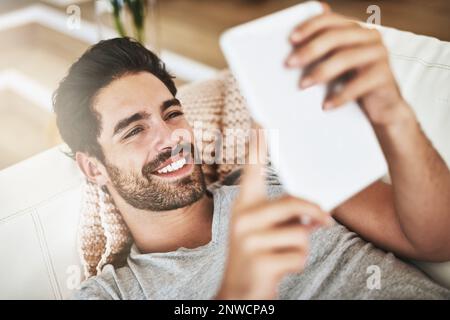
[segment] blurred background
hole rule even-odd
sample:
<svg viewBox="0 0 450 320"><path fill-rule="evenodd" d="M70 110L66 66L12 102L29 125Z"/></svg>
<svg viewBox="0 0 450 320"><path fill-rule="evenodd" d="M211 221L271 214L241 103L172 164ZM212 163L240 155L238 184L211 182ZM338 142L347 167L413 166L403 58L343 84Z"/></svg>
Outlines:
<svg viewBox="0 0 450 320"><path fill-rule="evenodd" d="M220 50L218 40L221 33L228 28L301 2L293 0L116 0L43 0L39 1L19 0L0 0L0 92L0 170L60 143L51 106L51 95L71 64L91 45L102 39L113 37L119 34L132 36L139 39L160 55L175 76L178 85L211 77L219 70L227 67ZM371 5L377 5L381 10L381 24L387 26L435 37L450 42L450 0L389 0L381 1L369 0L337 0L328 2L335 11L364 21L370 16L366 9Z"/></svg>

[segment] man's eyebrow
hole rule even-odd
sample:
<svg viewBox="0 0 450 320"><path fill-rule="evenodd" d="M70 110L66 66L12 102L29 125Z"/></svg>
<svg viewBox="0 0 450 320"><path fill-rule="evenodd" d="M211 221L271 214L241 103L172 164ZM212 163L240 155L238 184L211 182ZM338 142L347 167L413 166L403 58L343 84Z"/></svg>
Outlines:
<svg viewBox="0 0 450 320"><path fill-rule="evenodd" d="M114 136L127 127L132 123L138 121L142 119L146 119L151 115L146 112L138 112L129 117L125 118L121 120L116 124L114 128L113 135Z"/></svg>
<svg viewBox="0 0 450 320"><path fill-rule="evenodd" d="M163 112L170 107L176 105L181 106L181 105L180 101L176 98L172 98L172 99L167 100L162 103L161 106L161 112Z"/></svg>

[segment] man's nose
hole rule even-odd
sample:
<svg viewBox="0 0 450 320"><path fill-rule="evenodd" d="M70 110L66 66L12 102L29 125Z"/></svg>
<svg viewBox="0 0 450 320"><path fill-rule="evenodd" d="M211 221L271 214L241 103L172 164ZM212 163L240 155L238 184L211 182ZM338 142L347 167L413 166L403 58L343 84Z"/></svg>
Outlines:
<svg viewBox="0 0 450 320"><path fill-rule="evenodd" d="M180 141L179 137L173 134L174 130L163 121L160 121L158 124L157 129L153 138L157 140L154 141L155 148L160 152L169 149L175 149L177 145L178 145Z"/></svg>

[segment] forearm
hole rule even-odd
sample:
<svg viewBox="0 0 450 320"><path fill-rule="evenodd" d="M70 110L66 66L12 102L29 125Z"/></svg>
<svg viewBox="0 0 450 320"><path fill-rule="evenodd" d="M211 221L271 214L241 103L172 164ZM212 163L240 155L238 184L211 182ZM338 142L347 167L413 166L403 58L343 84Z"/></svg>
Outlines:
<svg viewBox="0 0 450 320"><path fill-rule="evenodd" d="M388 163L394 194L394 200L395 210L402 229L405 235L414 247L433 256L450 258L450 172L445 163L422 131L412 111L408 106L402 104L391 117L392 121L387 124L378 126L374 125L375 131Z"/></svg>

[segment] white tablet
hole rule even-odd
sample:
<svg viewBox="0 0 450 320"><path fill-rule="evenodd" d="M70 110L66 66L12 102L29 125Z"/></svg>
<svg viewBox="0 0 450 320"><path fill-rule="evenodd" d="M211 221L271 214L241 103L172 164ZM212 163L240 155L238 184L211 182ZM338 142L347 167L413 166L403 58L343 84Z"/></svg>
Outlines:
<svg viewBox="0 0 450 320"><path fill-rule="evenodd" d="M301 71L288 69L283 64L291 49L288 39L290 32L300 23L322 12L322 6L316 1L300 4L228 30L221 36L220 42L224 55L246 101L254 119L267 129L278 134L267 136L272 162L287 192L318 204L325 210L330 210L387 173L386 162L369 121L356 103L351 103L332 111L322 111L322 105L326 91L325 86L319 85L302 91L298 86Z"/></svg>

